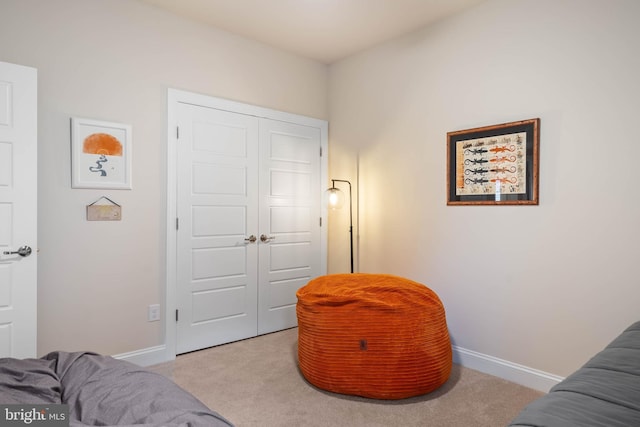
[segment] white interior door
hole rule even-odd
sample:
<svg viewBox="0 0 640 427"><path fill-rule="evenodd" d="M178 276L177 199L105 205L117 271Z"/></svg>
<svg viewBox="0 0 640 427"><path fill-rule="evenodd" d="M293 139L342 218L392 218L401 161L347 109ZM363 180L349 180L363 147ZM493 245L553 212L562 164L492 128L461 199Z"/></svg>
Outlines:
<svg viewBox="0 0 640 427"><path fill-rule="evenodd" d="M260 193L261 197L260 212L259 279L258 308L258 333L263 334L296 326L296 291L311 279L321 274L321 257L320 232L321 228L320 185L321 137L319 128L261 118L260 136Z"/></svg>
<svg viewBox="0 0 640 427"><path fill-rule="evenodd" d="M327 122L183 91L169 90L167 273L167 348L175 348L174 355L296 326L296 291L310 280L326 271L326 231L321 227L323 182L328 164L320 152L327 147ZM177 320L172 319L174 307L177 313Z"/></svg>
<svg viewBox="0 0 640 427"><path fill-rule="evenodd" d="M255 117L199 106L180 104L178 116L179 135L178 142L178 186L177 281L178 313L177 352L182 353L257 335L257 254L258 212L258 121Z"/></svg>
<svg viewBox="0 0 640 427"><path fill-rule="evenodd" d="M10 357L21 358L36 357L37 333L37 137L37 69L0 62L0 357Z"/></svg>

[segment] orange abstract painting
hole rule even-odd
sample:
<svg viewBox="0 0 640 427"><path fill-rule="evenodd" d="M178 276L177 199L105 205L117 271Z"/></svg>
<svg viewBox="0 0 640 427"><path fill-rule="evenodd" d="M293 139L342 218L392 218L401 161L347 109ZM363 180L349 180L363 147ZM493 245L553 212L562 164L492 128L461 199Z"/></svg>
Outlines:
<svg viewBox="0 0 640 427"><path fill-rule="evenodd" d="M131 165L132 129L131 125L77 117L71 117L72 166L72 188L98 188L131 189Z"/></svg>
<svg viewBox="0 0 640 427"><path fill-rule="evenodd" d="M83 152L87 154L96 154L114 156L123 156L123 147L119 140L114 136L104 133L93 133L85 138L83 144Z"/></svg>

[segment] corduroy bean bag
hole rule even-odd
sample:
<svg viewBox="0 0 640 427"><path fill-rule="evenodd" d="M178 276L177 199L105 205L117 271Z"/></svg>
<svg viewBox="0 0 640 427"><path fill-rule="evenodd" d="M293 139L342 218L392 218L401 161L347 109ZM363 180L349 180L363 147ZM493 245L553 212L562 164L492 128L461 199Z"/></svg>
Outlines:
<svg viewBox="0 0 640 427"><path fill-rule="evenodd" d="M447 381L452 367L452 352L443 306L437 295L424 285L404 278L388 275L355 273L321 276L311 281L297 291L298 343L298 356L300 369L304 377L316 387L332 392L378 399L400 399L424 394L434 390Z"/></svg>

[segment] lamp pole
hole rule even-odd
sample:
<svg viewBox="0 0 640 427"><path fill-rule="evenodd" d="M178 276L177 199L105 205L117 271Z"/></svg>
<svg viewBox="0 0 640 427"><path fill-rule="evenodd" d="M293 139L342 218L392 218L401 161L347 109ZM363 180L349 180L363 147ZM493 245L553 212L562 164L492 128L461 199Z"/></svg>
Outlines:
<svg viewBox="0 0 640 427"><path fill-rule="evenodd" d="M335 188L335 182L340 182L349 184L349 216L350 222L349 221L350 244L350 269L351 273L354 273L354 261L353 238L353 225L352 202L352 190L350 181L337 179L332 179L332 187Z"/></svg>

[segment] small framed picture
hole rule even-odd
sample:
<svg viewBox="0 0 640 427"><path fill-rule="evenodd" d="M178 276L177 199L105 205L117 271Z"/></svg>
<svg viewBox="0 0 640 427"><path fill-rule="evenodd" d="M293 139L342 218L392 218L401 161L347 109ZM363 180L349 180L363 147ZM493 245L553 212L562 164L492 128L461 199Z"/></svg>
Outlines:
<svg viewBox="0 0 640 427"><path fill-rule="evenodd" d="M130 125L83 118L71 118L72 184L72 188L121 189L132 189L131 175L132 129Z"/></svg>
<svg viewBox="0 0 640 427"><path fill-rule="evenodd" d="M540 118L457 131L447 133L447 205L538 205L539 139Z"/></svg>

